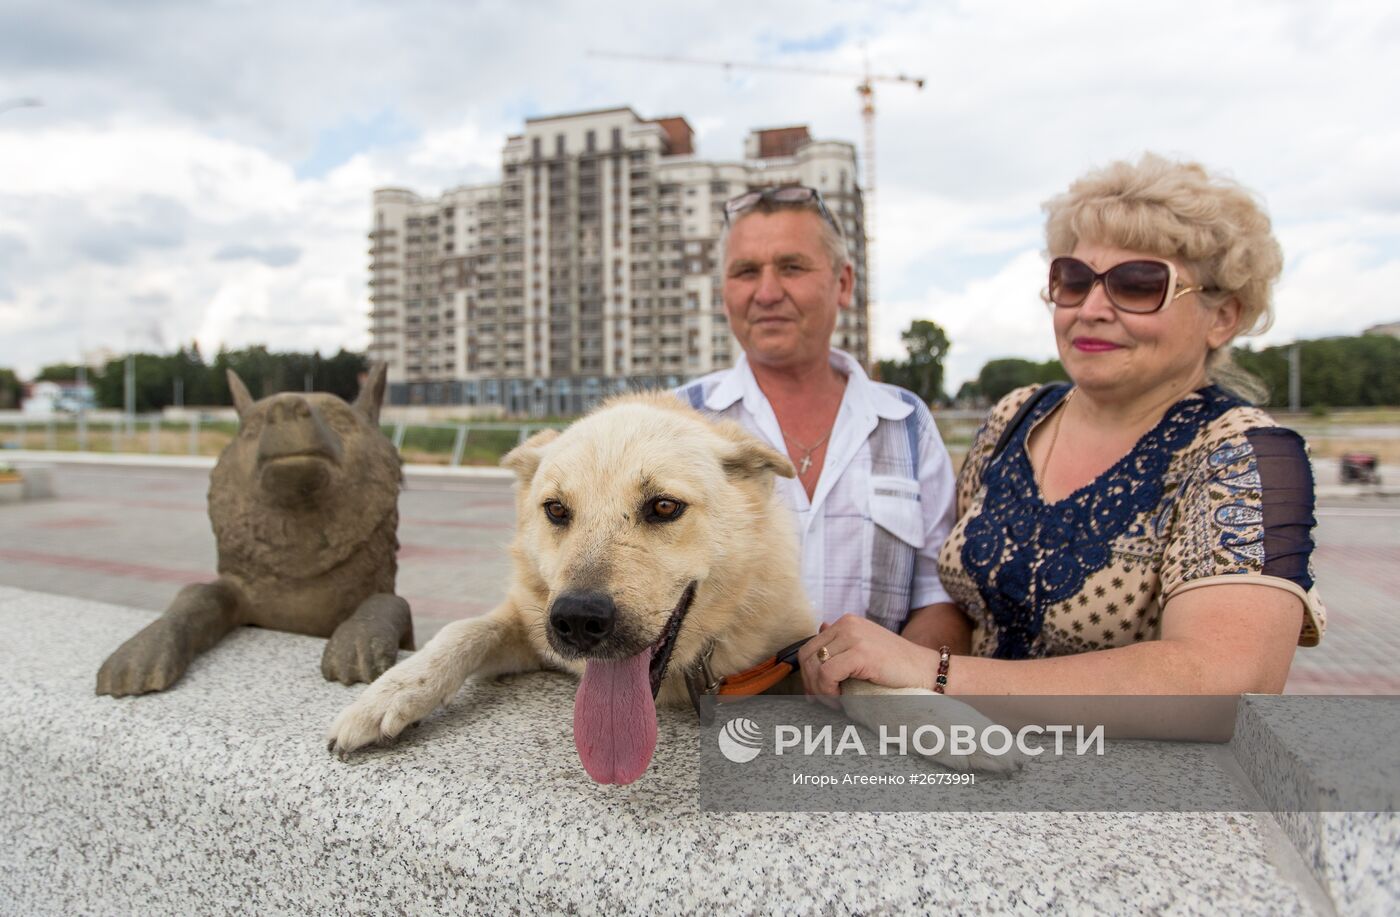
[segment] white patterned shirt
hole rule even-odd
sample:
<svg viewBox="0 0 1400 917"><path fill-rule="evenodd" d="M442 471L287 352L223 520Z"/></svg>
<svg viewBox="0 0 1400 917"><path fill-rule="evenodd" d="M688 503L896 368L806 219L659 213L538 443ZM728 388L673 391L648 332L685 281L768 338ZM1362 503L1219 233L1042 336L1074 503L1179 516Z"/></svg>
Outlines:
<svg viewBox="0 0 1400 917"><path fill-rule="evenodd" d="M795 513L801 547L801 576L807 596L823 620L830 623L848 613L864 616L870 601L871 560L876 525L882 527L916 549L910 609L952 600L940 582L937 564L939 552L955 521L955 485L951 461L926 405L913 406L899 397L897 387L871 381L853 357L833 348L830 365L848 379L829 441L825 460L811 500L799 480L779 478L775 486ZM729 415L782 454L788 454L775 413L753 375L745 355L733 367L696 380L705 387L705 408L720 413L741 401L742 409ZM869 441L879 419L902 420L919 410L918 481L873 475Z"/></svg>

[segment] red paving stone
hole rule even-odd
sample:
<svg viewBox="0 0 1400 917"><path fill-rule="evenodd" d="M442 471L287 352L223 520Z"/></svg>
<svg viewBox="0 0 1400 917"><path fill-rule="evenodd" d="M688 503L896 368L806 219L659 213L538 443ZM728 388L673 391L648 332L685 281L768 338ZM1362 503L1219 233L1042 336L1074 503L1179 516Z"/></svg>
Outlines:
<svg viewBox="0 0 1400 917"><path fill-rule="evenodd" d="M1315 553L1315 566L1327 566L1330 571L1349 577L1356 577L1374 586L1388 591L1393 595L1400 595L1400 547L1384 546L1380 547L1357 544L1333 545L1319 546Z"/></svg>
<svg viewBox="0 0 1400 917"><path fill-rule="evenodd" d="M30 564L40 564L112 576L129 577L156 582L186 584L209 580L209 571L195 571L167 568L142 564L123 563L86 556L61 555L42 552L0 548L0 559Z"/></svg>
<svg viewBox="0 0 1400 917"><path fill-rule="evenodd" d="M437 561L464 561L476 559L496 560L499 556L500 551L483 548L442 547L427 545L401 543L398 552L398 558L400 562L424 560Z"/></svg>
<svg viewBox="0 0 1400 917"><path fill-rule="evenodd" d="M1318 689L1327 689L1326 693L1361 694L1400 694L1400 676L1379 671L1362 673L1297 671L1291 674L1288 683L1289 693L1319 693Z"/></svg>
<svg viewBox="0 0 1400 917"><path fill-rule="evenodd" d="M33 528L46 529L88 529L99 526L105 526L114 524L114 520L108 518L94 517L73 517L37 522L33 524Z"/></svg>
<svg viewBox="0 0 1400 917"><path fill-rule="evenodd" d="M202 516L207 515L207 504L203 502L176 501L162 500L141 500L110 497L95 497L91 496L85 498L84 502L101 505L116 506L133 509L169 510L196 513Z"/></svg>
<svg viewBox="0 0 1400 917"><path fill-rule="evenodd" d="M454 528L508 532L513 530L513 523L489 522L479 522L452 520L428 519L413 517L404 517L400 519L402 525Z"/></svg>
<svg viewBox="0 0 1400 917"><path fill-rule="evenodd" d="M403 597L409 604L415 616L422 616L452 620L477 616L489 612L495 607L497 603L489 603L447 600L407 595Z"/></svg>

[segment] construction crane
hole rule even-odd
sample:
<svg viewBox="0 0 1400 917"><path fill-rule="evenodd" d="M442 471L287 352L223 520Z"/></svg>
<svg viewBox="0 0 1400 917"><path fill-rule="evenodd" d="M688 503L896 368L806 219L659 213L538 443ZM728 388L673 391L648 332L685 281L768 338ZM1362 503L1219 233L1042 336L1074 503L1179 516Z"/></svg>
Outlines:
<svg viewBox="0 0 1400 917"><path fill-rule="evenodd" d="M866 230L866 276L867 306L873 306L874 292L874 257L873 250L876 177L875 106L874 83L881 82L908 84L921 91L926 79L900 74L871 74L868 56L862 73L810 67L691 58L682 56L638 54L589 50L588 55L594 57L722 68L727 71L748 70L827 77L840 77L858 80L856 91L860 100L864 132L864 199Z"/></svg>

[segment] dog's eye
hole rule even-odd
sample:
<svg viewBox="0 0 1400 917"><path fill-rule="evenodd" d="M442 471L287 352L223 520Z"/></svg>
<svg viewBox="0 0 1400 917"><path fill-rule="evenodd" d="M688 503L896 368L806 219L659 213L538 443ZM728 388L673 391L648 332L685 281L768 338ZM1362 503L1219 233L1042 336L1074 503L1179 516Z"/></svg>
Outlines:
<svg viewBox="0 0 1400 917"><path fill-rule="evenodd" d="M646 517L648 521L659 522L670 522L680 517L684 511L686 505L677 500L665 497L657 497L648 502L646 506Z"/></svg>
<svg viewBox="0 0 1400 917"><path fill-rule="evenodd" d="M551 500L544 503L543 506L547 519L552 523L556 525L562 525L567 523L571 516L571 514L567 507L557 500Z"/></svg>

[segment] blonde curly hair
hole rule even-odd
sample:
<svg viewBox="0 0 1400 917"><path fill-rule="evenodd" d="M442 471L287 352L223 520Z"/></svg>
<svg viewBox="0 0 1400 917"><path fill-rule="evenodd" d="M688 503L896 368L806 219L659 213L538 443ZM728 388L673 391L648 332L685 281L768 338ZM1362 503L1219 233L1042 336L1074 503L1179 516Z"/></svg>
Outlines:
<svg viewBox="0 0 1400 917"><path fill-rule="evenodd" d="M1282 270L1283 254L1260 199L1235 181L1210 173L1199 163L1173 161L1148 152L1136 163L1118 161L1090 172L1074 182L1066 192L1045 202L1047 255L1051 258L1070 254L1081 240L1149 253L1179 261L1190 270L1195 283L1221 292L1201 297L1207 305L1218 306L1233 297L1240 303L1241 319L1237 336L1262 333L1273 322L1272 289ZM1249 401L1261 401L1268 395L1263 383L1232 362L1229 342L1207 356L1207 378Z"/></svg>

